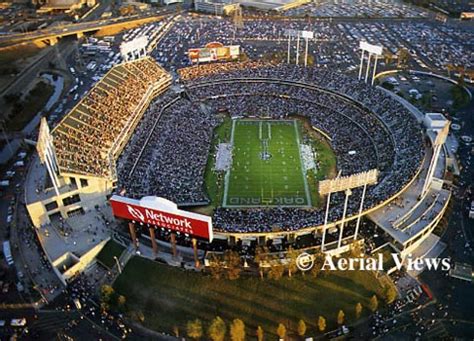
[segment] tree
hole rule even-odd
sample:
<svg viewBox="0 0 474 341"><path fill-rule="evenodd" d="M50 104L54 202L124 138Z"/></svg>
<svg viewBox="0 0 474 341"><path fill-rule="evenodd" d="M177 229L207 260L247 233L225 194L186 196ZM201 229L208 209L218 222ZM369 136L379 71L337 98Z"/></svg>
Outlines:
<svg viewBox="0 0 474 341"><path fill-rule="evenodd" d="M287 331L285 325L281 323L279 323L279 324L276 331L280 339L284 339L286 335Z"/></svg>
<svg viewBox="0 0 474 341"><path fill-rule="evenodd" d="M292 277L292 274L298 270L297 263L297 261L296 261L299 254L299 253L290 246L286 256L287 256L288 264L288 277Z"/></svg>
<svg viewBox="0 0 474 341"><path fill-rule="evenodd" d="M108 303L104 302L102 302L101 304L100 302L100 307L102 312L105 312L109 310L110 309L110 305Z"/></svg>
<svg viewBox="0 0 474 341"><path fill-rule="evenodd" d="M268 261L268 248L260 246L256 248L254 260L258 265L259 267L260 278L263 279L264 277L264 267L263 267Z"/></svg>
<svg viewBox="0 0 474 341"><path fill-rule="evenodd" d="M258 326L257 331L257 340L259 341L263 341L264 339L264 332L262 327L260 326Z"/></svg>
<svg viewBox="0 0 474 341"><path fill-rule="evenodd" d="M319 316L317 324L318 326L318 328L320 332L324 332L326 328L326 320L323 316Z"/></svg>
<svg viewBox="0 0 474 341"><path fill-rule="evenodd" d="M337 318L337 322L340 326L341 325L344 323L344 319L345 315L343 311L344 310L339 310Z"/></svg>
<svg viewBox="0 0 474 341"><path fill-rule="evenodd" d="M243 321L239 319L234 319L230 327L230 332L231 340L234 341L244 341L246 336L245 327L245 325Z"/></svg>
<svg viewBox="0 0 474 341"><path fill-rule="evenodd" d="M362 306L360 302L358 302L355 307L355 310L356 318L359 319L361 315L363 307Z"/></svg>
<svg viewBox="0 0 474 341"><path fill-rule="evenodd" d="M299 336L304 336L306 333L307 328L306 324L304 320L299 320L297 330Z"/></svg>
<svg viewBox="0 0 474 341"><path fill-rule="evenodd" d="M378 300L376 295L373 295L370 300L370 304L369 307L372 312L375 312L378 308Z"/></svg>
<svg viewBox="0 0 474 341"><path fill-rule="evenodd" d="M114 289L109 285L103 285L101 288L101 302L109 303L110 302L112 297L114 294Z"/></svg>
<svg viewBox="0 0 474 341"><path fill-rule="evenodd" d="M241 266L241 260L240 256L237 252L230 250L226 250L224 254L224 265L227 271L226 272L226 278L231 280L235 280L239 278L242 269Z"/></svg>
<svg viewBox="0 0 474 341"><path fill-rule="evenodd" d="M387 304L389 304L393 302L398 297L398 293L396 289L393 285L387 285L384 292L385 296L386 297L384 297Z"/></svg>
<svg viewBox="0 0 474 341"><path fill-rule="evenodd" d="M119 295L117 299L117 303L119 307L123 307L125 305L126 301L126 300L125 296L121 295Z"/></svg>
<svg viewBox="0 0 474 341"><path fill-rule="evenodd" d="M281 279L285 270L283 264L281 264L278 260L275 265L273 263L269 270L268 275L269 278L272 279L276 280Z"/></svg>
<svg viewBox="0 0 474 341"><path fill-rule="evenodd" d="M224 274L224 268L222 260L219 256L213 253L210 257L209 268L211 274L214 279L218 280L222 278Z"/></svg>
<svg viewBox="0 0 474 341"><path fill-rule="evenodd" d="M310 274L315 278L319 276L321 274L325 274L327 273L327 269L323 270L321 270L325 260L325 256L321 253L319 253L315 255L314 260L314 264L311 270L310 269Z"/></svg>
<svg viewBox="0 0 474 341"><path fill-rule="evenodd" d="M132 319L138 322L143 323L145 321L145 317L143 313L144 312L138 311L132 311L130 314Z"/></svg>
<svg viewBox="0 0 474 341"><path fill-rule="evenodd" d="M351 257L355 258L359 258L363 256L364 255L364 251L360 243L358 242L356 242L351 245L351 249L350 253Z"/></svg>
<svg viewBox="0 0 474 341"><path fill-rule="evenodd" d="M203 330L202 323L199 319L195 319L194 321L188 321L186 327L188 337L197 340L201 338L203 334Z"/></svg>
<svg viewBox="0 0 474 341"><path fill-rule="evenodd" d="M226 331L226 326L224 321L218 316L211 322L211 324L208 330L208 334L212 341L223 341L225 337Z"/></svg>

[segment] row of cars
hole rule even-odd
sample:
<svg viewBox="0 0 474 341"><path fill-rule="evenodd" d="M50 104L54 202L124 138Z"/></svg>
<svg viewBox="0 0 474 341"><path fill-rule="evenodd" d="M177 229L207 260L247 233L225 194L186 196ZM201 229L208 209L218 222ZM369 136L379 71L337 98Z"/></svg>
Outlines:
<svg viewBox="0 0 474 341"><path fill-rule="evenodd" d="M16 175L18 170L24 168L25 164L24 160L27 155L27 153L23 151L21 151L17 154L17 158L13 163L12 167L5 171L2 180L0 180L0 188L1 186L3 190L6 190L10 185L11 179ZM3 191L2 193L1 194L3 195Z"/></svg>
<svg viewBox="0 0 474 341"><path fill-rule="evenodd" d="M16 195L20 190L21 185L18 180L22 175L25 168L25 162L27 155L27 151L21 150L17 153L15 160L13 160L9 168L5 170L0 181L1 195L2 201L7 205L0 205L0 214L4 220L3 228L0 232L0 236L3 240L1 249L3 261L0 265L0 301L7 302L16 297L16 293L24 291L24 287L20 280L25 276L21 271L16 271L14 258L12 252L12 246L10 242L10 228L13 221L14 214L16 207Z"/></svg>
<svg viewBox="0 0 474 341"><path fill-rule="evenodd" d="M22 327L26 326L27 323L26 318L19 318L17 319L12 319L9 321L9 325L13 327ZM4 320L0 320L0 327L4 327L7 325L8 321Z"/></svg>
<svg viewBox="0 0 474 341"><path fill-rule="evenodd" d="M317 17L379 17L388 18L392 17L399 18L426 17L428 16L428 12L420 8L399 2L389 1L363 1L358 0L349 2L329 1L321 3L312 2L309 4L298 7L285 12L288 16L299 15L307 15Z"/></svg>

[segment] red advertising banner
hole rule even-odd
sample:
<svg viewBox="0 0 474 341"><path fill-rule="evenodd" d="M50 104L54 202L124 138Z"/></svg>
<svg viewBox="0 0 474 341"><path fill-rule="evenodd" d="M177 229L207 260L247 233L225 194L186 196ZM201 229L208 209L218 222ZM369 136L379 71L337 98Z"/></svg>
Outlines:
<svg viewBox="0 0 474 341"><path fill-rule="evenodd" d="M153 197L147 197L141 200L137 200L115 195L111 197L110 202L114 216L121 218L126 219L140 223L148 224L169 229L175 231L202 238L212 241L213 237L212 228L212 221L210 217L177 209L176 205L164 199Z"/></svg>

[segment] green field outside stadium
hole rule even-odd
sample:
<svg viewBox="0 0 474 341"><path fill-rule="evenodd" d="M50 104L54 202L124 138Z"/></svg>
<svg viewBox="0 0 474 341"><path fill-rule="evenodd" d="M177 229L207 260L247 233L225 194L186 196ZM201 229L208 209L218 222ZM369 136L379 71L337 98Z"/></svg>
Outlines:
<svg viewBox="0 0 474 341"><path fill-rule="evenodd" d="M233 120L231 139L233 147L232 165L225 177L225 185L223 203L223 207L284 206L311 206L311 196L300 154L300 130L296 120Z"/></svg>
<svg viewBox="0 0 474 341"><path fill-rule="evenodd" d="M346 316L345 320L347 324L356 323L355 306L359 301L364 308L362 315L369 314L370 298L375 294L382 298L384 294L384 282L369 271L333 271L314 277L310 274L304 276L299 274L290 278L286 276L278 280L272 280L266 277L262 280L254 276L241 276L238 280L216 279L211 276L163 265L141 257L133 257L113 285L117 293L126 297L126 315L133 319L137 312L142 312L146 317L142 322L146 327L160 331L172 332L174 326L179 328L181 334L185 336L187 322L197 318L201 319L206 330L213 317L220 316L228 323L237 317L246 323L249 339L255 340L255 331L258 325L262 326L266 335L265 340L277 340L276 328L281 321L289 328L288 334L293 333L291 340L300 340L296 334L297 324L300 319L306 320L309 334L322 336L317 330L316 322L319 315L324 316L327 320L327 331L337 327L337 314L341 308Z"/></svg>

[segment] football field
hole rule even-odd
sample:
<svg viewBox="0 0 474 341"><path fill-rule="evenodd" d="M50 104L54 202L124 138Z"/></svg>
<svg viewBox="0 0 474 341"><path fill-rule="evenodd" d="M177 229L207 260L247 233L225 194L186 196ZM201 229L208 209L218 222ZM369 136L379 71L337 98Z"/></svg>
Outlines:
<svg viewBox="0 0 474 341"><path fill-rule="evenodd" d="M232 152L232 164L225 177L225 186L223 206L227 207L296 206L311 206L311 198L300 154L300 139L299 128L296 120L275 121L271 120L234 120L232 124L231 142L233 147Z"/></svg>

